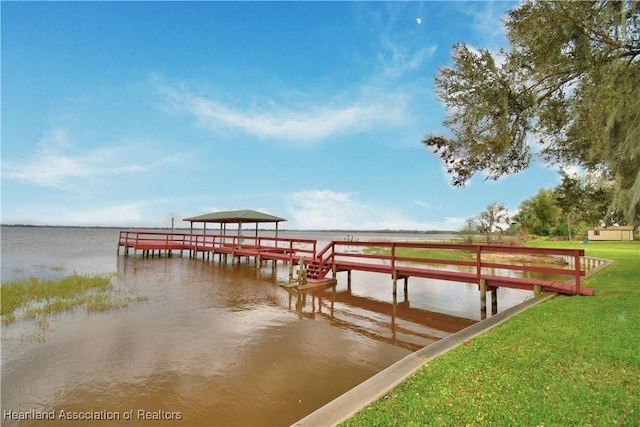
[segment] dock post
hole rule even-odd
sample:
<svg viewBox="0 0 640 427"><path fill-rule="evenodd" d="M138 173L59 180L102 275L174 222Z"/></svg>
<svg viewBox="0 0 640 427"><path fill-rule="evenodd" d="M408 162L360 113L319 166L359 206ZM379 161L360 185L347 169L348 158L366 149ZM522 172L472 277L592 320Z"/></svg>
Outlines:
<svg viewBox="0 0 640 427"><path fill-rule="evenodd" d="M307 274L302 258L300 258L299 265L297 272L298 276L298 286L302 285L307 284Z"/></svg>
<svg viewBox="0 0 640 427"><path fill-rule="evenodd" d="M352 275L352 270L347 270L347 282L348 290L351 291L351 285L352 279L351 281Z"/></svg>
<svg viewBox="0 0 640 427"><path fill-rule="evenodd" d="M533 290L534 288L534 296L538 296L541 295L542 291L542 289L541 285L537 284L535 284Z"/></svg>
<svg viewBox="0 0 640 427"><path fill-rule="evenodd" d="M492 315L493 315L497 314L498 310L497 292L497 288L492 288L491 291L491 296L492 306L491 311Z"/></svg>
<svg viewBox="0 0 640 427"><path fill-rule="evenodd" d="M397 271L394 270L393 273L393 296L395 297L397 294Z"/></svg>
<svg viewBox="0 0 640 427"><path fill-rule="evenodd" d="M480 279L480 302L481 320L482 320L486 319L487 315L486 304L486 279Z"/></svg>

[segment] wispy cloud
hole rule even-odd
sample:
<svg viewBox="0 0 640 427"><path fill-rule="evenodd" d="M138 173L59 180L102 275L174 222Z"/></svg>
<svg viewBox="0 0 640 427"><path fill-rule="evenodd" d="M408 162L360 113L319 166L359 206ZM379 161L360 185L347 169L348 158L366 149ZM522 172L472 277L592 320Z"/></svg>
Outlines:
<svg viewBox="0 0 640 427"><path fill-rule="evenodd" d="M507 43L505 36L505 32L506 28L504 24L506 17L505 3L497 2L480 2L472 4L475 6L470 8L467 2L463 8L463 12L473 17L473 28L478 39L484 47L497 51L499 47L505 47Z"/></svg>
<svg viewBox="0 0 640 427"><path fill-rule="evenodd" d="M57 216L60 222L64 222L73 225L92 225L99 224L107 226L129 226L133 225L156 226L168 226L168 223L151 223L149 220L149 208L157 203L150 201L139 201L137 202L108 206L102 206L98 208L83 210L82 208L58 212Z"/></svg>
<svg viewBox="0 0 640 427"><path fill-rule="evenodd" d="M69 180L98 176L117 175L129 173L143 172L177 160L175 156L160 158L144 163L133 161L136 157L130 144L125 144L117 146L102 146L82 151L73 145L66 130L58 128L49 131L47 135L39 142L37 150L31 158L16 160L2 160L2 179L18 180L37 185L61 188L67 188Z"/></svg>
<svg viewBox="0 0 640 427"><path fill-rule="evenodd" d="M14 224L20 224L25 223L37 225L100 226L127 227L135 226L154 227L168 227L171 223L171 217L158 218L157 213L163 207L171 204L172 200L162 199L155 199L139 200L121 203L74 204L66 199L66 203L54 205L48 205L44 210L38 200L26 200L22 203L12 205L2 216L3 223ZM177 220L183 216L176 216L176 226L185 226Z"/></svg>
<svg viewBox="0 0 640 427"><path fill-rule="evenodd" d="M158 89L166 98L168 108L172 111L191 115L200 126L216 131L237 130L263 139L274 139L308 145L341 134L349 134L373 129L382 126L395 126L402 123L406 108L406 98L399 94L386 94L386 96L367 96L347 102L339 101L311 105L282 105L272 99L265 99L260 104L243 107L211 97L196 94L186 89L159 83Z"/></svg>
<svg viewBox="0 0 640 427"><path fill-rule="evenodd" d="M373 204L360 200L357 193L326 190L306 190L288 194L289 212L297 229L334 229L357 230L373 230L378 229L403 230L458 229L465 222L463 218L446 217L443 222L423 222L410 219L402 211L382 205Z"/></svg>
<svg viewBox="0 0 640 427"><path fill-rule="evenodd" d="M398 78L405 74L419 69L426 62L433 57L437 49L437 45L434 45L414 51L398 43L394 42L388 37L383 37L382 44L384 55L389 57L384 60L384 66L383 73L385 77L394 78Z"/></svg>

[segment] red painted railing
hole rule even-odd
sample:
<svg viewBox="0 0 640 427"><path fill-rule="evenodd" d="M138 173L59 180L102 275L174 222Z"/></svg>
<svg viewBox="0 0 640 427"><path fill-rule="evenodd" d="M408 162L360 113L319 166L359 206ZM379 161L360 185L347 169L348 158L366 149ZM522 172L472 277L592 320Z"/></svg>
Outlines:
<svg viewBox="0 0 640 427"><path fill-rule="evenodd" d="M581 259L584 255L584 249L565 249L521 247L468 244L429 243L409 242L368 242L332 241L323 248L318 254L318 260L320 264L320 271L327 273L333 265L356 265L364 269L379 270L380 262L389 263L389 270L391 274L400 268L400 264L433 269L434 265L446 268L448 266L459 269L449 271L458 271L462 268L468 272L474 274L477 281L489 274L489 269L507 270L501 275L514 276L513 271L527 272L571 276L575 283L577 294L581 293L581 277L585 276L585 271L581 269ZM553 267L528 264L521 265L487 260L491 254L520 254L525 257L529 255L560 256L567 261L568 268ZM439 257L424 258L398 255L398 250L403 248L418 250L438 250ZM453 259L446 259L447 253L463 252L469 255L469 260Z"/></svg>
<svg viewBox="0 0 640 427"><path fill-rule="evenodd" d="M133 231L121 231L118 246L146 251L155 250L189 250L193 253L227 253L236 256L260 256L266 259L285 260L295 262L301 261L309 267L313 267L314 279L324 278L332 269L341 270L353 269L389 273L394 276L399 275L450 279L478 283L484 279L491 286L531 287L536 278L520 283L517 272L541 273L573 277L574 288L566 292L582 294L581 279L586 273L581 267L581 260L584 255L584 249L566 249L436 243L404 242L385 241L381 242L331 241L317 253L317 240L250 236ZM567 261L568 268L502 262L489 259L490 254L520 254L526 257L532 255L560 256ZM429 258L402 255L402 249L433 250ZM593 294L592 290L586 288L584 293ZM450 253L457 254L447 259ZM460 252L466 254L460 258Z"/></svg>
<svg viewBox="0 0 640 427"><path fill-rule="evenodd" d="M197 252L223 252L235 254L237 252L264 251L281 252L294 261L301 257L308 258L316 258L317 241L310 239L295 239L255 236L206 234L176 233L145 231L120 231L118 247L126 247L144 251L151 250L167 251L172 250L189 250ZM286 257L281 255L281 259Z"/></svg>

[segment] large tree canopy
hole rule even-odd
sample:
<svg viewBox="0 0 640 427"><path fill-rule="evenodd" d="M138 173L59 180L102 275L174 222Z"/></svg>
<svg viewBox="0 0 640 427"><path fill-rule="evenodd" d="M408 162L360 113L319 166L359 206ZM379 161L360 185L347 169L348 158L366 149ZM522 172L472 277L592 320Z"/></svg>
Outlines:
<svg viewBox="0 0 640 427"><path fill-rule="evenodd" d="M600 171L613 179L615 186L614 205L624 213L626 220L635 225L640 224L640 1L580 1L570 2L528 1L509 12L505 23L511 48L494 56L487 50L476 50L463 44L454 45L452 56L454 66L440 70L435 79L437 94L450 111L444 123L451 130L452 136L428 135L423 142L441 157L456 186L461 186L477 172L483 172L489 180L520 171L529 166L535 155L550 164L578 165L592 171Z"/></svg>

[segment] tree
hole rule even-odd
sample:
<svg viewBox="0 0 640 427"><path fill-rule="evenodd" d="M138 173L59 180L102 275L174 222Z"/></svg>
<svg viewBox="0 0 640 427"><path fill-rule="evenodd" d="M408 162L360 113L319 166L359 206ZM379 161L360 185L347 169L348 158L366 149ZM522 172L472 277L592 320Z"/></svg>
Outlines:
<svg viewBox="0 0 640 427"><path fill-rule="evenodd" d="M558 227L561 218L562 210L558 205L554 190L542 188L537 194L530 198L525 200L520 204L518 213L513 218L522 224L525 224L528 231L534 234L542 236L548 236L553 234Z"/></svg>
<svg viewBox="0 0 640 427"><path fill-rule="evenodd" d="M478 229L478 225L475 218L469 218L465 220L464 226L461 228L461 233L465 234L464 242L469 244L473 243L473 236Z"/></svg>
<svg viewBox="0 0 640 427"><path fill-rule="evenodd" d="M600 175L588 174L580 176L561 173L561 183L554 189L555 197L565 216L573 220L582 221L591 226L602 224L608 226L624 222L624 215L619 210L611 208L614 195L614 184L608 177Z"/></svg>
<svg viewBox="0 0 640 427"><path fill-rule="evenodd" d="M491 243L491 237L494 230L503 230L504 225L508 225L509 219L506 207L502 203L494 202L487 206L487 208L479 214L477 219L479 231L486 235L487 243Z"/></svg>
<svg viewBox="0 0 640 427"><path fill-rule="evenodd" d="M627 222L637 226L640 220L640 1L586 1L576 2L526 1L509 12L506 21L507 37L511 45L510 50L501 50L498 56L504 60L499 62L488 50L475 50L463 44L454 45L452 55L454 67L441 69L435 77L436 92L450 112L444 122L453 136L429 135L422 142L440 156L452 178L453 186L463 186L476 172L483 172L489 180L528 168L535 154L548 163L579 165L590 171L602 171L611 176L615 184L611 204L623 212Z"/></svg>

